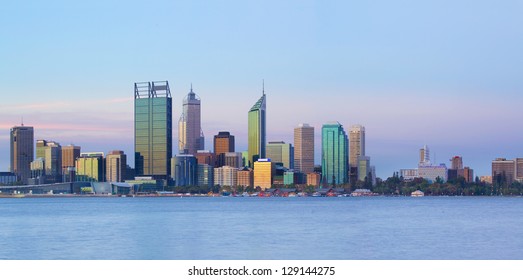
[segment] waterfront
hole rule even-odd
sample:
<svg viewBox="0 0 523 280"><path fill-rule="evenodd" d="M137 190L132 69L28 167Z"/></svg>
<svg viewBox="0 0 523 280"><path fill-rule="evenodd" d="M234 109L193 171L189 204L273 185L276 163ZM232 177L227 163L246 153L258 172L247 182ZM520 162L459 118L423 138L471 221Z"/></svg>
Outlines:
<svg viewBox="0 0 523 280"><path fill-rule="evenodd" d="M523 197L376 197L354 198L347 197L325 198L253 198L247 197L149 198L145 197L125 198L57 198L32 199L0 199L1 222L0 237L0 259L381 259L522 259L523 235Z"/></svg>

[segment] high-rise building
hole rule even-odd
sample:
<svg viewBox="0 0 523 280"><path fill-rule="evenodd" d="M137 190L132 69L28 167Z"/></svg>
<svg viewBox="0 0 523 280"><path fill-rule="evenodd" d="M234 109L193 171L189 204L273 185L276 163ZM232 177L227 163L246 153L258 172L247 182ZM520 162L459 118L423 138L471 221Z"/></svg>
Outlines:
<svg viewBox="0 0 523 280"><path fill-rule="evenodd" d="M94 152L92 153L81 153L80 157L76 161L76 177L77 181L92 182L103 182L105 178L105 161L103 152Z"/></svg>
<svg viewBox="0 0 523 280"><path fill-rule="evenodd" d="M137 176L150 176L156 179L167 179L171 170L172 146L172 99L168 82L165 81L161 82L151 82L135 83L134 87L135 107L135 171Z"/></svg>
<svg viewBox="0 0 523 280"><path fill-rule="evenodd" d="M358 167L359 163L358 162L360 156L365 156L365 127L361 125L352 125L349 131L349 163L350 167Z"/></svg>
<svg viewBox="0 0 523 280"><path fill-rule="evenodd" d="M473 182L474 180L474 178L473 169L472 169L469 167L464 167L463 172L463 177L464 177L466 182L469 183Z"/></svg>
<svg viewBox="0 0 523 280"><path fill-rule="evenodd" d="M463 161L461 156L454 156L451 160L451 169L460 170L458 169L463 169Z"/></svg>
<svg viewBox="0 0 523 280"><path fill-rule="evenodd" d="M505 158L498 158L492 161L492 179L493 183L505 184L509 185L514 182L516 173L516 160L508 160Z"/></svg>
<svg viewBox="0 0 523 280"><path fill-rule="evenodd" d="M225 166L229 166L237 168L242 168L243 166L242 157L242 153L236 152L228 152L230 153L225 153Z"/></svg>
<svg viewBox="0 0 523 280"><path fill-rule="evenodd" d="M370 166L370 157L366 156L360 156L358 162L358 180L361 181L365 181L366 177L367 179L371 179L372 178L367 178L369 174L370 171L371 173Z"/></svg>
<svg viewBox="0 0 523 280"><path fill-rule="evenodd" d="M34 159L34 131L33 127L29 127L22 124L21 126L16 126L10 129L10 171L15 174L22 183L27 184L28 180L31 175L31 169L30 167L31 163Z"/></svg>
<svg viewBox="0 0 523 280"><path fill-rule="evenodd" d="M275 174L275 166L270 159L263 159L259 158L254 164L254 187L259 187L263 190L265 189L269 189L272 187L273 181Z"/></svg>
<svg viewBox="0 0 523 280"><path fill-rule="evenodd" d="M214 136L214 152L217 158L217 162L215 166L220 167L225 165L225 154L231 152L235 152L235 137L228 132L222 132L224 131L217 133L219 134Z"/></svg>
<svg viewBox="0 0 523 280"><path fill-rule="evenodd" d="M270 142L266 145L266 157L271 159L274 164L282 164L282 166L288 169L294 169L294 149L290 143L286 143L282 141L274 141Z"/></svg>
<svg viewBox="0 0 523 280"><path fill-rule="evenodd" d="M322 127L322 181L324 185L337 184L342 184L347 183L348 179L348 140L346 132L344 130L342 125L337 122L325 124Z"/></svg>
<svg viewBox="0 0 523 280"><path fill-rule="evenodd" d="M224 186L228 186L233 187L237 186L237 177L238 169L233 167L227 166L223 166L218 168L214 168L214 185Z"/></svg>
<svg viewBox="0 0 523 280"><path fill-rule="evenodd" d="M75 167L75 163L76 159L80 157L81 149L79 146L69 145L67 146L63 146L62 149L62 170L63 174L67 174L66 173L69 168Z"/></svg>
<svg viewBox="0 0 523 280"><path fill-rule="evenodd" d="M248 168L244 168L240 170L238 170L237 175L238 180L237 182L238 186L242 186L246 188L249 187L253 187L254 185L253 176L254 178L253 171L253 170Z"/></svg>
<svg viewBox="0 0 523 280"><path fill-rule="evenodd" d="M430 153L429 149L427 145L424 146L424 147L420 149L419 153L419 157L420 157L418 166L431 166L430 157Z"/></svg>
<svg viewBox="0 0 523 280"><path fill-rule="evenodd" d="M253 167L254 163L260 158L265 158L266 156L266 112L266 96L263 90L263 94L257 102L251 108L248 113L248 166Z"/></svg>
<svg viewBox="0 0 523 280"><path fill-rule="evenodd" d="M190 154L195 155L198 150L204 150L204 138L201 126L201 99L192 91L192 84L190 91L183 101L183 110L179 122L179 154Z"/></svg>
<svg viewBox="0 0 523 280"><path fill-rule="evenodd" d="M306 183L308 186L312 186L317 187L320 185L321 177L321 175L317 173L311 172L313 173L307 173L306 177L307 177Z"/></svg>
<svg viewBox="0 0 523 280"><path fill-rule="evenodd" d="M203 186L212 187L214 183L214 167L208 164L198 164L198 170L197 174L198 178L198 186Z"/></svg>
<svg viewBox="0 0 523 280"><path fill-rule="evenodd" d="M515 159L516 169L516 180L520 181L518 182L523 182L523 158L517 158Z"/></svg>
<svg viewBox="0 0 523 280"><path fill-rule="evenodd" d="M215 166L216 160L215 154L208 150L198 150L195 156L197 160L198 164L207 164L213 167Z"/></svg>
<svg viewBox="0 0 523 280"><path fill-rule="evenodd" d="M172 169L171 174L173 181L174 179L175 186L196 186L198 182L197 172L198 170L198 166L196 158L192 155L182 154L176 156L172 158L172 164L171 162Z"/></svg>
<svg viewBox="0 0 523 280"><path fill-rule="evenodd" d="M47 140L37 140L36 143L36 158L45 158L45 148L47 145Z"/></svg>
<svg viewBox="0 0 523 280"><path fill-rule="evenodd" d="M52 141L47 141L45 148L44 146L45 155L45 159L44 163L45 169L46 181L49 183L54 183L61 182L62 168L62 149L59 143Z"/></svg>
<svg viewBox="0 0 523 280"><path fill-rule="evenodd" d="M127 158L126 154L122 151L111 151L106 157L106 182L124 182L126 178Z"/></svg>
<svg viewBox="0 0 523 280"><path fill-rule="evenodd" d="M314 170L314 128L308 124L299 124L294 130L294 167L295 171L303 173L312 173Z"/></svg>

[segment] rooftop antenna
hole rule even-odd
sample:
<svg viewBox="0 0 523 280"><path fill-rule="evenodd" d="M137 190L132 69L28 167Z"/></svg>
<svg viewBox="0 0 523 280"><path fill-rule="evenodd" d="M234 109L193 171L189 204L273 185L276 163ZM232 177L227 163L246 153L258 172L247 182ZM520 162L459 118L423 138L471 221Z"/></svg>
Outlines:
<svg viewBox="0 0 523 280"><path fill-rule="evenodd" d="M190 91L193 92L192 82L191 81L191 86Z"/></svg>
<svg viewBox="0 0 523 280"><path fill-rule="evenodd" d="M21 118L21 126L23 127L24 126L23 115Z"/></svg>
<svg viewBox="0 0 523 280"><path fill-rule="evenodd" d="M264 88L264 79L262 79L262 91L263 95L265 95Z"/></svg>

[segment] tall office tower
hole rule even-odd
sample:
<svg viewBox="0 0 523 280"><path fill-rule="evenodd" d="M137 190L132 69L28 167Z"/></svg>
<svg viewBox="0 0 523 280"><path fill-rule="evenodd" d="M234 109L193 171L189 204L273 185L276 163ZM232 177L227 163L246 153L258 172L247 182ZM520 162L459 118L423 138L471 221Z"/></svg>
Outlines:
<svg viewBox="0 0 523 280"><path fill-rule="evenodd" d="M289 142L288 144L282 141L275 141L269 142L266 146L266 157L271 159L274 164L282 164L282 166L288 169L294 169L294 150L291 144Z"/></svg>
<svg viewBox="0 0 523 280"><path fill-rule="evenodd" d="M195 156L197 160L198 164L207 164L212 166L213 167L215 166L216 160L215 154L208 150L198 150Z"/></svg>
<svg viewBox="0 0 523 280"><path fill-rule="evenodd" d="M419 166L429 166L431 165L430 158L430 153L429 149L427 145L424 146L424 147L420 149L419 154L420 152L420 157Z"/></svg>
<svg viewBox="0 0 523 280"><path fill-rule="evenodd" d="M275 166L270 159L258 159L254 164L254 187L259 187L263 190L272 188L272 186L275 174Z"/></svg>
<svg viewBox="0 0 523 280"><path fill-rule="evenodd" d="M75 167L75 163L76 159L80 157L81 149L79 146L69 145L67 146L63 146L62 149L62 168L63 174L66 174L66 171L70 168Z"/></svg>
<svg viewBox="0 0 523 280"><path fill-rule="evenodd" d="M253 167L254 163L260 158L266 158L265 142L266 144L266 96L263 89L263 93L259 100L252 106L248 113L248 156L249 166Z"/></svg>
<svg viewBox="0 0 523 280"><path fill-rule="evenodd" d="M516 160L508 160L505 158L498 158L492 161L492 181L495 185L496 183L500 184L504 184L509 185L513 183L515 179L516 169Z"/></svg>
<svg viewBox="0 0 523 280"><path fill-rule="evenodd" d="M30 167L31 163L34 159L34 131L33 127L28 127L23 125L19 126L16 126L10 129L10 171L15 174L18 178L23 184L27 184L28 180L31 175L31 171Z"/></svg>
<svg viewBox="0 0 523 280"><path fill-rule="evenodd" d="M105 161L103 152L93 152L91 153L81 153L80 157L76 161L76 178L78 181L89 182L103 182L105 178L104 171L105 173Z"/></svg>
<svg viewBox="0 0 523 280"><path fill-rule="evenodd" d="M354 125L350 127L349 136L349 163L350 167L358 167L359 156L365 156L365 127L361 125Z"/></svg>
<svg viewBox="0 0 523 280"><path fill-rule="evenodd" d="M192 155L182 154L176 156L172 158L172 164L171 162L172 169L171 174L173 181L174 179L175 186L196 186L198 182L197 172L198 168L196 157Z"/></svg>
<svg viewBox="0 0 523 280"><path fill-rule="evenodd" d="M219 134L214 136L214 152L217 158L217 162L215 166L220 167L225 165L225 154L229 152L235 152L235 137L228 132L222 132L224 131L217 133Z"/></svg>
<svg viewBox="0 0 523 280"><path fill-rule="evenodd" d="M242 154L243 153L235 152L225 153L225 166L229 166L237 168L241 168L243 167Z"/></svg>
<svg viewBox="0 0 523 280"><path fill-rule="evenodd" d="M294 167L295 171L300 172L305 174L310 173L314 171L314 127L307 124L299 124L294 130Z"/></svg>
<svg viewBox="0 0 523 280"><path fill-rule="evenodd" d="M168 82L164 81L162 82L143 82L134 84L135 110L135 168L136 176L150 176L156 179L168 179L171 171L172 145L172 99Z"/></svg>
<svg viewBox="0 0 523 280"><path fill-rule="evenodd" d="M474 174L473 169L470 169L470 167L464 167L463 172L463 177L464 177L466 182L469 183L473 182L474 180Z"/></svg>
<svg viewBox="0 0 523 280"><path fill-rule="evenodd" d="M325 124L322 127L322 182L327 185L332 184L343 184L347 182L348 176L348 140L346 132L344 130L342 125L337 122Z"/></svg>
<svg viewBox="0 0 523 280"><path fill-rule="evenodd" d="M106 182L122 182L126 179L127 158L126 154L122 151L111 151L106 157Z"/></svg>
<svg viewBox="0 0 523 280"><path fill-rule="evenodd" d="M59 143L52 141L47 141L45 148L44 146L45 155L44 159L45 159L44 163L46 179L47 183L56 183L61 181L62 169L62 149Z"/></svg>
<svg viewBox="0 0 523 280"><path fill-rule="evenodd" d="M224 186L228 186L233 187L237 186L237 176L238 170L239 169L228 166L223 166L218 168L214 168L214 185Z"/></svg>
<svg viewBox="0 0 523 280"><path fill-rule="evenodd" d="M204 138L201 126L201 99L192 91L192 84L190 91L183 101L183 111L179 121L179 154L190 154L195 155L198 150L204 150Z"/></svg>
<svg viewBox="0 0 523 280"><path fill-rule="evenodd" d="M358 180L361 181L365 181L365 178L368 177L370 171L370 157L364 156L360 156L358 162ZM369 179L371 178L366 178Z"/></svg>
<svg viewBox="0 0 523 280"><path fill-rule="evenodd" d="M198 164L198 173L197 171L198 179L198 186L201 186L212 187L214 183L214 167L208 164Z"/></svg>
<svg viewBox="0 0 523 280"><path fill-rule="evenodd" d="M463 169L463 164L462 157L458 156L454 156L451 160L451 169L453 169L458 170Z"/></svg>

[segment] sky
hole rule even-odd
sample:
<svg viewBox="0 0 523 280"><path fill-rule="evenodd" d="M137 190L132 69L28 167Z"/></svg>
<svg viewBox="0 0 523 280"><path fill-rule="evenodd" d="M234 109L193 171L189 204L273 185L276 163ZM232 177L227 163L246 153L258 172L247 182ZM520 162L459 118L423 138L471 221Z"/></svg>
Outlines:
<svg viewBox="0 0 523 280"><path fill-rule="evenodd" d="M84 152L122 149L129 155L133 155L133 82L169 80L173 97L174 139L178 139L177 122L182 110L182 99L189 92L190 84L202 100L202 124L207 149L212 149L212 137L219 131L229 131L236 136L236 151L247 149L247 111L261 96L263 79L267 96L267 140L293 142L293 129L301 122L315 126L316 144L316 164L321 162L321 125L330 121L339 121L347 131L351 125L360 124L366 126L366 152L380 177L386 178L399 169L417 167L419 148L428 144L433 162L450 164L449 159L457 154L463 157L464 165L473 168L476 175L489 175L492 159L523 157L523 131L521 122L523 99L523 1L449 1L445 0L409 1L195 1L9 1L0 8L0 171L9 170L9 128L22 123L35 128L35 139L55 140L64 145L79 144Z"/></svg>

